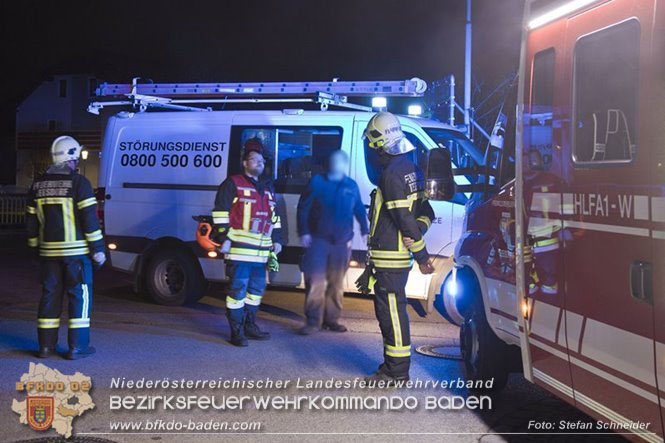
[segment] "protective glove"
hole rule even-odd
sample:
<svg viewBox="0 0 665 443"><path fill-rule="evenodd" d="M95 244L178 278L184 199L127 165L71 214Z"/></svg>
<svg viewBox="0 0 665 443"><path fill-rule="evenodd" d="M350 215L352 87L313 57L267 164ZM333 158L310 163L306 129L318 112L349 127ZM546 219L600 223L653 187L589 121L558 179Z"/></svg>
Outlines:
<svg viewBox="0 0 665 443"><path fill-rule="evenodd" d="M104 252L97 252L93 254L92 258L94 265L95 269L99 269L102 267L106 260L106 256Z"/></svg>
<svg viewBox="0 0 665 443"><path fill-rule="evenodd" d="M277 254L273 251L271 251L269 257L267 264L268 270L271 272L278 272L279 270L279 262L277 256Z"/></svg>
<svg viewBox="0 0 665 443"><path fill-rule="evenodd" d="M419 265L420 272L425 275L434 273L435 271L432 260L430 257L427 261Z"/></svg>
<svg viewBox="0 0 665 443"><path fill-rule="evenodd" d="M356 287L360 293L367 295L371 293L373 289L376 282L376 278L374 275L374 269L372 265L367 264L364 271L356 281L355 283Z"/></svg>

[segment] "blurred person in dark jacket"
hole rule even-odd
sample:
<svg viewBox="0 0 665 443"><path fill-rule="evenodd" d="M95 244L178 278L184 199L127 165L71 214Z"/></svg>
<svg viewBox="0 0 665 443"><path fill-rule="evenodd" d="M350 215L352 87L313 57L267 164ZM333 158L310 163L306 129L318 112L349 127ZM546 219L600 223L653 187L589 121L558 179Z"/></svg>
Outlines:
<svg viewBox="0 0 665 443"><path fill-rule="evenodd" d="M298 231L302 245L307 249L304 255L302 265L307 291L305 305L306 324L298 331L305 336L318 331L322 328L337 332L344 332L348 330L339 321L343 306L343 282L350 261L352 240L354 235L354 218L358 221L361 233L366 241L369 232L367 212L361 198L357 183L347 176L349 165L348 155L343 151L339 150L332 153L329 159L327 173L315 176L311 179L299 200L297 218Z"/></svg>

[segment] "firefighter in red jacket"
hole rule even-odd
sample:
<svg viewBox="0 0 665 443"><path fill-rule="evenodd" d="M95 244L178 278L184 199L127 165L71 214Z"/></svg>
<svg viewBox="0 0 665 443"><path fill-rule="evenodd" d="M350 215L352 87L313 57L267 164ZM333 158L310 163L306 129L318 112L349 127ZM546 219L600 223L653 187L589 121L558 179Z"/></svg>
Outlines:
<svg viewBox="0 0 665 443"><path fill-rule="evenodd" d="M271 253L278 254L281 250L281 226L280 219L275 210L276 202L271 183L260 178L264 170L265 163L262 144L257 138L245 141L242 159L244 173L228 177L219 187L212 212L214 237L221 246L221 252L225 253L226 273L230 280L230 293L226 299L226 311L231 333L230 343L236 346L248 346L247 339L266 340L270 338L270 334L261 330L256 323L257 314L266 285L266 265Z"/></svg>
<svg viewBox="0 0 665 443"><path fill-rule="evenodd" d="M373 274L375 312L382 333L384 345L384 361L374 375L367 377L367 381L383 381L389 384L409 378L411 348L407 300L405 289L410 270L415 259L422 274L431 274L434 269L425 245L424 236L434 217L433 211L425 196L425 176L411 158L415 148L404 135L399 120L390 113L382 112L374 115L368 124L364 134L370 148L378 150L382 169L377 188L373 193L370 214L369 260L368 271Z"/></svg>

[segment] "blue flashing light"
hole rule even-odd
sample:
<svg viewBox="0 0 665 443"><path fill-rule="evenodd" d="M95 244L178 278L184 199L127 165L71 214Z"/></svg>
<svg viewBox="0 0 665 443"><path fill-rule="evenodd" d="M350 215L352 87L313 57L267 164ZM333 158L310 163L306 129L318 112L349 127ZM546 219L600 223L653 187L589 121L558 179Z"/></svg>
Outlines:
<svg viewBox="0 0 665 443"><path fill-rule="evenodd" d="M459 288L455 273L452 274L450 281L449 279L446 285L446 290L451 297L455 297L457 296L459 292Z"/></svg>

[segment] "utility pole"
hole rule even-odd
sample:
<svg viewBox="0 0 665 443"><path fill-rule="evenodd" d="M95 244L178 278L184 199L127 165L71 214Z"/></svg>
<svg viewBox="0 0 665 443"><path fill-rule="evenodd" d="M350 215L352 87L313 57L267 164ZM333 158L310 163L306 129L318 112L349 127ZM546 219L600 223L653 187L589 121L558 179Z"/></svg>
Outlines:
<svg viewBox="0 0 665 443"><path fill-rule="evenodd" d="M467 0L466 21L466 25L465 34L466 38L465 45L465 59L464 82L464 122L467 132L467 136L471 137L471 119L470 115L471 103L471 77L472 55L472 17L471 8L472 0Z"/></svg>

